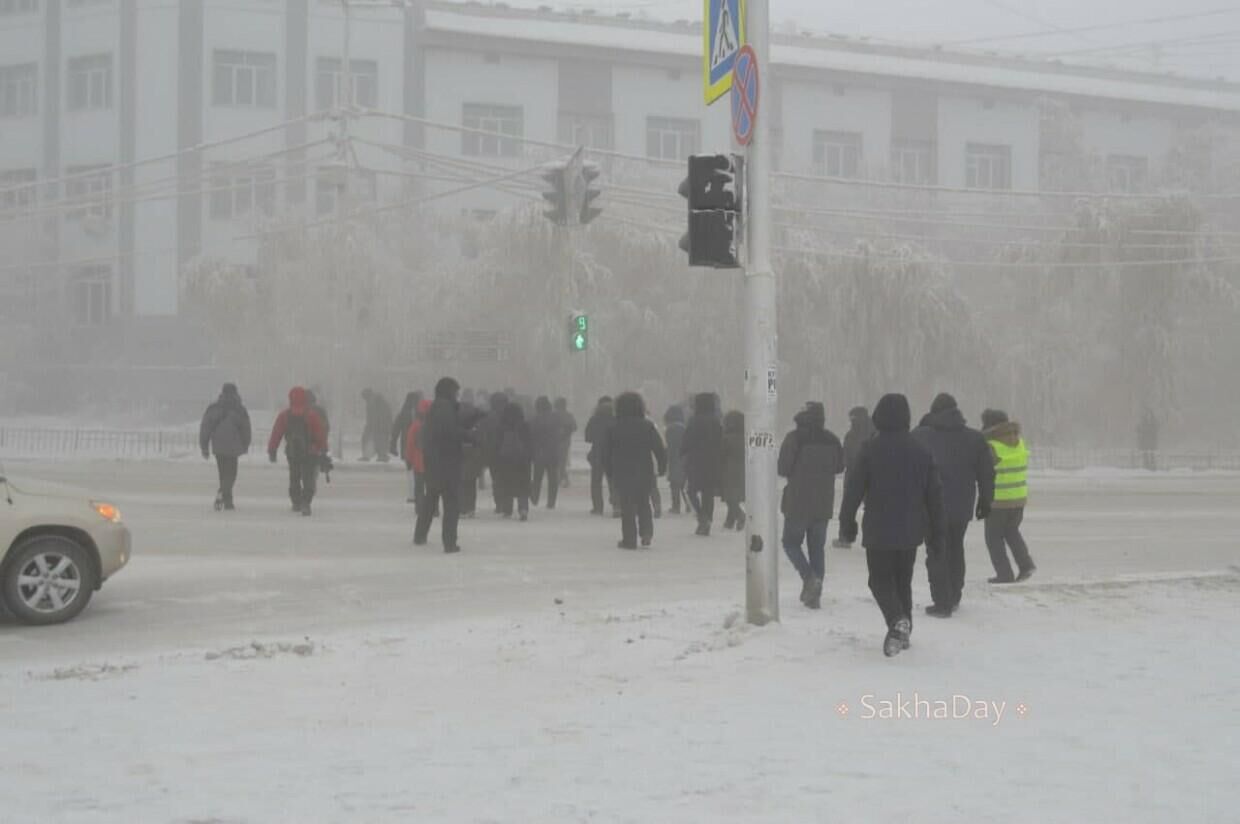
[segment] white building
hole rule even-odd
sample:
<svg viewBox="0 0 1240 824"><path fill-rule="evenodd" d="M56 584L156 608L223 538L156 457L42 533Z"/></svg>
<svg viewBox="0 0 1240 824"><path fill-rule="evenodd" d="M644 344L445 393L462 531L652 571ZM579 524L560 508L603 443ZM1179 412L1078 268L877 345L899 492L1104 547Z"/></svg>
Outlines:
<svg viewBox="0 0 1240 824"><path fill-rule="evenodd" d="M56 357L80 363L98 353L158 347L175 340L180 268L202 255L246 263L254 260L254 229L271 215L330 215L337 183L320 175L336 149L325 141L337 127L330 119L308 117L340 103L344 17L338 0L0 0L0 285L6 325L54 322L71 330L73 344ZM510 169L574 144L644 159L668 177L692 153L730 148L729 107L702 105L700 26L412 0L403 8L354 10L350 43L354 103L384 115L356 118L351 126L362 174L351 185L352 197L391 199L404 190L400 147ZM1151 186L1186 131L1213 121L1238 122L1240 85L1063 66L1056 64L801 36L774 38L771 77L765 80L763 116L775 119L776 160L781 171L830 178L859 178L966 189L1037 190L1042 176L1042 100L1060 101L1079 117L1081 148L1101 163L1112 186L1128 191ZM483 214L509 205L512 195L482 188L443 203Z"/></svg>

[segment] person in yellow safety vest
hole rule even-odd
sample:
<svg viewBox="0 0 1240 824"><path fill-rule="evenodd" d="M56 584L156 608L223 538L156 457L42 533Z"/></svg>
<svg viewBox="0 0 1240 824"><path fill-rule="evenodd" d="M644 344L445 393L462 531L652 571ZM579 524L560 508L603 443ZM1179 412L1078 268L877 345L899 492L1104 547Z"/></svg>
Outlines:
<svg viewBox="0 0 1240 824"><path fill-rule="evenodd" d="M1032 576L1036 568L1020 530L1028 497L1028 468L1029 450L1022 437L1019 423L1010 420L1004 411L988 409L982 413L983 433L994 455L996 472L993 503L985 523L985 539L996 575L988 581L993 584L1004 584L1025 580ZM1017 570L1015 576L1007 554L1009 547L1016 562Z"/></svg>

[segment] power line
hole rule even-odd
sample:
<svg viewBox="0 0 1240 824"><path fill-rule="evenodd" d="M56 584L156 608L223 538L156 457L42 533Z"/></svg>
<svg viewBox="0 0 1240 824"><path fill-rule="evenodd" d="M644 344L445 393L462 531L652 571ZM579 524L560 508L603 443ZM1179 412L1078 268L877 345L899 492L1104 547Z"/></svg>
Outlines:
<svg viewBox="0 0 1240 824"><path fill-rule="evenodd" d="M1053 37L1069 34L1083 34L1146 25L1194 20L1220 16L1240 14L1240 8L1232 6L1213 9L1201 12L1151 17L1110 23L1010 35L992 36L949 41L943 45L950 46L968 46L995 42Z"/></svg>

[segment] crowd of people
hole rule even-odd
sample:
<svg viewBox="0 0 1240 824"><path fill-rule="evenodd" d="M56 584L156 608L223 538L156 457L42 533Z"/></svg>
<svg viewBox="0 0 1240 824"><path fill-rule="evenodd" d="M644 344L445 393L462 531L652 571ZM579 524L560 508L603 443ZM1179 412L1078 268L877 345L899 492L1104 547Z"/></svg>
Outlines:
<svg viewBox="0 0 1240 824"><path fill-rule="evenodd" d="M969 427L953 396L943 393L914 429L909 401L900 394L885 395L872 410L857 406L849 412L850 428L842 440L827 428L825 406L812 401L799 411L778 452L778 474L784 480L782 548L802 580L801 601L809 609L820 609L826 573L826 543L835 505L836 478L844 476L836 548L848 549L859 539L866 553L870 590L888 625L882 648L889 657L909 647L913 621L912 580L918 550L924 543L932 602L925 614L948 619L960 607L965 577L964 537L973 518L985 522L985 539L995 572L991 584L1025 581L1036 569L1020 530L1027 498L1028 449L1018 424L1000 410L984 410L981 430ZM459 519L476 517L478 492L489 487L497 516L527 521L532 505L556 509L560 489L569 485L569 457L577 423L565 399L465 390L450 376L437 382L432 399L410 391L396 416L380 393L365 389L366 423L362 438L362 460L400 458L407 471L407 500L415 507L414 545L426 545L434 519L439 518L444 553L459 553ZM589 448L591 514L620 520L620 548L630 550L652 546L655 520L664 513L658 478L666 478L670 513L695 515L699 537L711 535L716 498L725 505L724 530L744 530L746 427L741 411L724 412L718 394L704 393L664 411L661 432L640 394L600 397L582 433ZM289 495L293 511L309 517L320 470L330 471L328 418L312 391L295 386L273 426L266 452L273 463L282 444L289 470ZM228 384L204 415L199 433L203 457L216 456L219 478L216 509L232 510L238 458L250 449L251 422L235 385Z"/></svg>

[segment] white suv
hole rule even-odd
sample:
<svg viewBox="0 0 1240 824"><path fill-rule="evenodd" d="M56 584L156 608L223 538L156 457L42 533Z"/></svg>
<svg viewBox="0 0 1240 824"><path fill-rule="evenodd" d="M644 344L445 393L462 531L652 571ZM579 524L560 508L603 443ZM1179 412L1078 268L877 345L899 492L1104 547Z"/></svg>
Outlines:
<svg viewBox="0 0 1240 824"><path fill-rule="evenodd" d="M6 478L0 466L0 606L5 607L22 623L40 625L64 622L80 614L101 584L129 561L132 540L117 508L68 487L39 482Z"/></svg>

